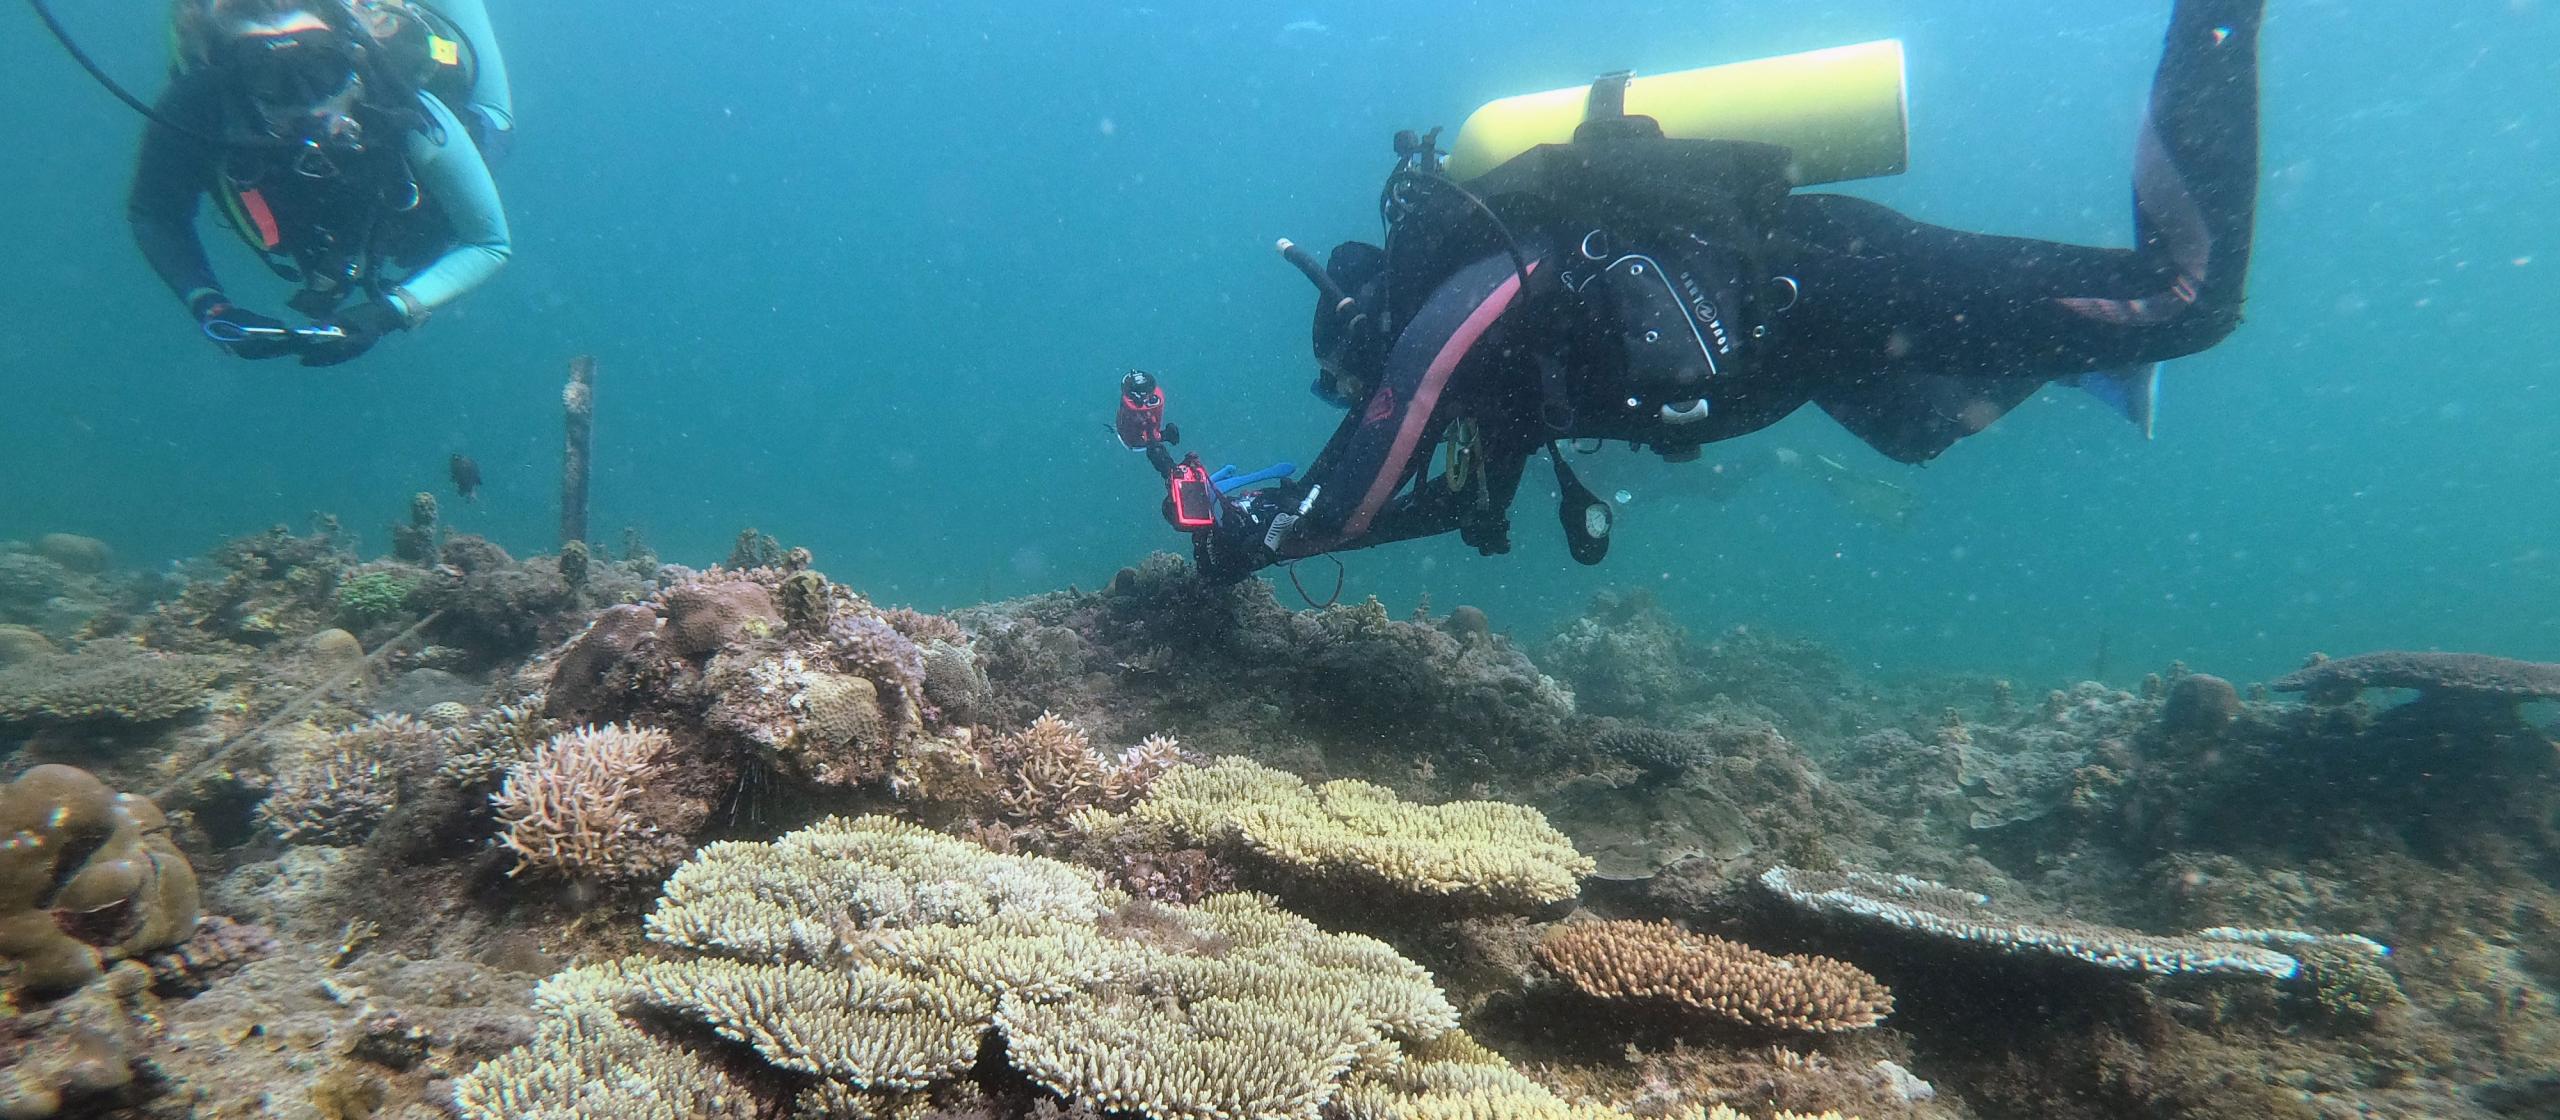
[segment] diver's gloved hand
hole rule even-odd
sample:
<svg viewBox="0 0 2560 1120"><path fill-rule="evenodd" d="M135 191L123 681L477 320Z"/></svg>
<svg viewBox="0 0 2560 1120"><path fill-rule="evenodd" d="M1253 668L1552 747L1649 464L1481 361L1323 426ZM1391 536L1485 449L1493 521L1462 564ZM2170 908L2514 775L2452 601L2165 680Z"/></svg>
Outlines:
<svg viewBox="0 0 2560 1120"><path fill-rule="evenodd" d="M1480 555L1490 556L1508 553L1511 549L1510 524L1507 514L1498 512L1491 517L1479 520L1462 521L1458 527L1462 542L1477 549Z"/></svg>
<svg viewBox="0 0 2560 1120"><path fill-rule="evenodd" d="M297 352L301 342L288 333L282 321L234 306L219 292L209 292L198 296L190 305L190 310L202 331L217 344L233 355L244 359L259 360L286 356Z"/></svg>
<svg viewBox="0 0 2560 1120"><path fill-rule="evenodd" d="M1283 510L1282 503L1266 491L1250 495L1243 502L1226 505L1219 523L1207 533L1195 537L1194 552L1195 566L1204 582L1221 585L1237 582L1280 559L1264 542L1273 518Z"/></svg>
<svg viewBox="0 0 2560 1120"><path fill-rule="evenodd" d="M353 360L367 352L384 336L393 331L406 329L408 324L405 316L384 300L376 298L367 300L349 309L325 325L337 327L342 333L342 337L313 339L307 342L302 349L301 364L307 367L326 367Z"/></svg>

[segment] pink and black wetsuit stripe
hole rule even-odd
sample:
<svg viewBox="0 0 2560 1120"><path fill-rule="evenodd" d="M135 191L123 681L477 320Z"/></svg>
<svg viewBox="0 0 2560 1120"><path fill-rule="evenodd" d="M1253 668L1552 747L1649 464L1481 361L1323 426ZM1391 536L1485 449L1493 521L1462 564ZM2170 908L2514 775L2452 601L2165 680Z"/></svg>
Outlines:
<svg viewBox="0 0 2560 1120"><path fill-rule="evenodd" d="M1280 544L1284 556L1300 556L1441 532L1454 527L1454 511L1397 496L1427 464L1451 417L1442 407L1467 386L1460 385L1462 367L1488 362L1504 327L1503 316L1519 304L1524 278L1508 254L1499 254L1466 266L1438 287L1399 333L1387 357L1379 384L1354 412L1310 470L1305 481L1323 488L1307 515Z"/></svg>

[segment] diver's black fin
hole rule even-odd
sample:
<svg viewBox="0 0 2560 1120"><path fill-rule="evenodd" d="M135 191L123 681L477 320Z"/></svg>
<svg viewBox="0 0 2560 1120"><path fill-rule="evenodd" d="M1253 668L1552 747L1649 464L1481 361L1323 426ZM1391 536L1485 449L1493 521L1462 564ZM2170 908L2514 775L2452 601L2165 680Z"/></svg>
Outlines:
<svg viewBox="0 0 2560 1120"><path fill-rule="evenodd" d="M2079 388L2097 398L2122 415L2139 429L2146 440L2153 439L2161 363L2152 363L2102 370L2058 379L2057 383Z"/></svg>
<svg viewBox="0 0 2560 1120"><path fill-rule="evenodd" d="M1934 459L1957 441L1980 431L2035 393L2042 383L2031 378L1963 378L1931 374L1901 374L1822 386L1814 392L1812 401L1838 422L1886 457L1914 465Z"/></svg>

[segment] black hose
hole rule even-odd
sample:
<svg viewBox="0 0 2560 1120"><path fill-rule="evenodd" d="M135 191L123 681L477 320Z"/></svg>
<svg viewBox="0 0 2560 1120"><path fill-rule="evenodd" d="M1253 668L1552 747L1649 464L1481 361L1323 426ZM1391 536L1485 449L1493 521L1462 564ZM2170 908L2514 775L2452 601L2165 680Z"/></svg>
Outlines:
<svg viewBox="0 0 2560 1120"><path fill-rule="evenodd" d="M1353 305L1357 302L1342 290L1320 263L1303 247L1286 238L1277 241L1278 251L1314 285L1337 313Z"/></svg>
<svg viewBox="0 0 2560 1120"><path fill-rule="evenodd" d="M106 73L71 37L45 0L28 0L29 5L59 44L101 87L154 124L215 147L260 147L279 148L289 146L290 142L279 138L245 136L219 137L169 119L127 90Z"/></svg>
<svg viewBox="0 0 2560 1120"><path fill-rule="evenodd" d="M1395 307L1393 289L1399 217L1389 213L1397 204L1396 191L1399 184L1421 184L1431 188L1453 191L1489 222L1510 259L1523 292L1529 291L1531 281L1529 260L1519 241L1501 217L1475 192L1437 172L1400 167L1390 174L1381 191L1379 205L1386 227L1383 251L1385 266L1381 272L1379 305L1390 315Z"/></svg>
<svg viewBox="0 0 2560 1120"><path fill-rule="evenodd" d="M1382 203L1391 197L1395 186L1400 183L1419 183L1433 188L1453 191L1488 221L1500 239L1524 287L1529 283L1528 259L1519 241L1499 215L1478 195L1457 182L1437 173L1401 169L1391 174L1382 196Z"/></svg>

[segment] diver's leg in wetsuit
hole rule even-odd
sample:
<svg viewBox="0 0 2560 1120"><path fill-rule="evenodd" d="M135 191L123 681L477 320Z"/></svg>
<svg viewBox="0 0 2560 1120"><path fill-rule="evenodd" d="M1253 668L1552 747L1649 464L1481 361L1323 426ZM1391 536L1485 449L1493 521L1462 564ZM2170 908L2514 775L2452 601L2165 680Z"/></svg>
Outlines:
<svg viewBox="0 0 2560 1120"><path fill-rule="evenodd" d="M2155 362L2201 350L2221 340L2238 323L2250 250L2258 171L2256 47L2264 0L2182 0L2176 7L2137 147L2134 179L2136 246L2126 251L1964 232L1915 222L1880 205L1843 196L1801 195L1789 199L1786 230L1805 251L1787 264L1805 296L1782 320L1788 339L1776 360L1811 385L1815 402L1886 454L1909 461L1926 460L2019 403L2047 379Z"/></svg>

